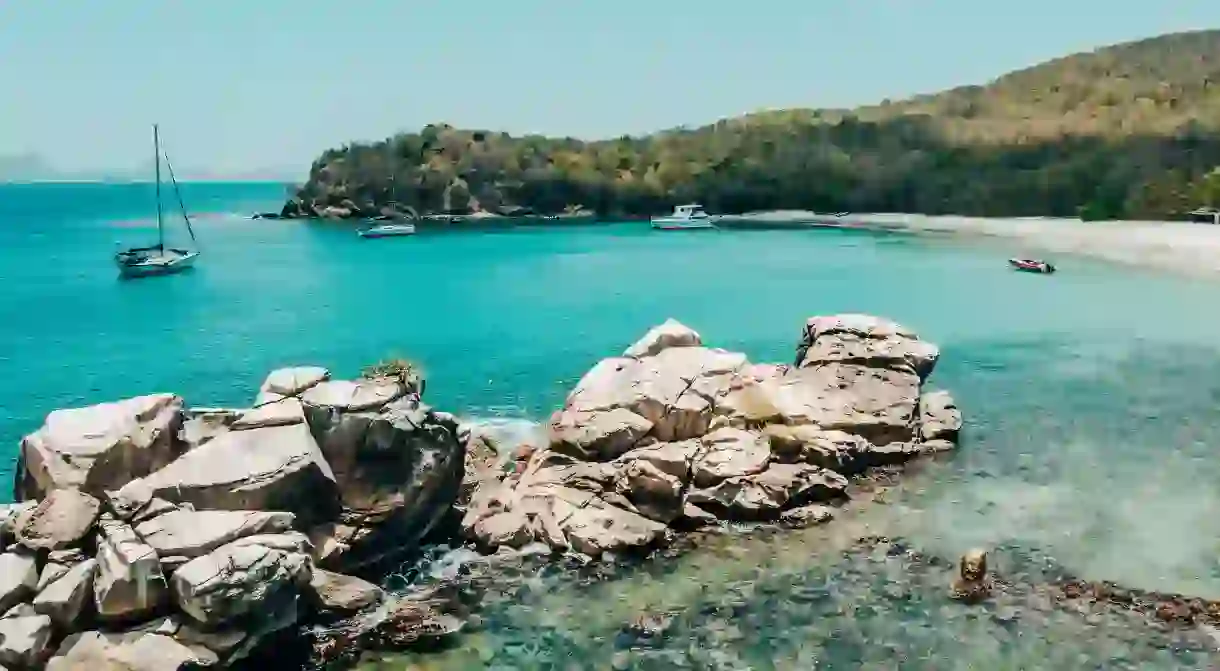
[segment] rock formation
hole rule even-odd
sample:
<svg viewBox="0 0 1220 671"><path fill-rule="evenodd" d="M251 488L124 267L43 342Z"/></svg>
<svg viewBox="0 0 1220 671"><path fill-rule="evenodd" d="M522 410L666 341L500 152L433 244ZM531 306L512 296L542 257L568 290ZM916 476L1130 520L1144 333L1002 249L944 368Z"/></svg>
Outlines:
<svg viewBox="0 0 1220 671"><path fill-rule="evenodd" d="M949 393L922 389L938 358L937 348L895 323L863 315L811 318L802 332L793 365L751 364L744 355L704 346L700 335L672 319L653 329L621 355L600 361L578 384L549 424L546 445L503 450L422 403L423 381L403 374L344 382L313 366L278 370L266 377L249 409L186 408L181 397L164 393L49 414L44 426L23 440L14 485L16 503L0 506L0 669L177 668L226 665L247 656L268 636L319 614L365 624L333 628L313 646L316 660L354 660L360 645L400 647L452 634L463 627L450 598L440 596L390 602L378 586L342 572L375 573L389 558L414 549L458 510L463 534L484 550L538 543L591 556L653 546L676 531L726 520L767 520L794 528L829 521L855 473L953 447L962 419ZM363 617L380 604L381 619Z"/></svg>
<svg viewBox="0 0 1220 671"><path fill-rule="evenodd" d="M22 442L14 488L15 503L0 508L0 668L120 668L173 669L231 663L248 654L259 641L317 611L346 614L381 603L381 589L354 577L322 569L354 570L396 552L418 549L419 540L452 508L462 479L467 435L448 414L433 411L421 402L422 381L393 378L333 382L323 368L293 368L271 372L249 410L187 409L179 396L164 394L51 413L43 427Z"/></svg>
<svg viewBox="0 0 1220 671"><path fill-rule="evenodd" d="M590 555L648 546L663 540L671 530L722 520L778 520L792 527L828 521L834 511L818 504L845 498L849 477L874 466L899 464L918 455L952 448L961 424L961 415L947 392L922 389L938 360L938 348L899 324L862 314L810 318L802 331L793 365L751 364L743 354L705 347L700 334L672 320L652 329L620 356L602 360L585 375L550 422L550 446L534 453L520 471L479 482L462 521L463 532L482 548L517 547L540 541L559 551L572 549Z"/></svg>

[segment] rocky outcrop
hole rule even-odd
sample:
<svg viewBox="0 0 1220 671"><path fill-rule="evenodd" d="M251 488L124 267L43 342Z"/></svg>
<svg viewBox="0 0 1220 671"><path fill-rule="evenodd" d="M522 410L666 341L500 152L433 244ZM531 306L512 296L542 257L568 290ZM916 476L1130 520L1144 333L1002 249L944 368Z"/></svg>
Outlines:
<svg viewBox="0 0 1220 671"><path fill-rule="evenodd" d="M230 664L246 655L266 637L316 611L350 615L382 603L382 590L360 579L316 568L317 564L346 569L404 549L410 550L452 510L463 474L468 434L453 417L422 404L422 380L406 376L354 381L332 380L325 368L301 367L273 371L259 388L254 408L184 408L179 396L157 395L50 414L46 425L23 441L15 490L23 503L0 505L0 589L0 667L29 668L172 669Z"/></svg>
<svg viewBox="0 0 1220 671"><path fill-rule="evenodd" d="M42 429L22 440L13 496L19 501L41 498L50 490L76 488L97 495L157 470L181 455L186 446L177 435L183 421L182 398L169 394L159 394L83 408L60 410L50 413Z"/></svg>
<svg viewBox="0 0 1220 671"><path fill-rule="evenodd" d="M541 541L556 550L574 550L592 555L655 544L674 530L718 520L779 520L792 527L829 521L833 510L819 504L844 499L850 477L876 466L899 464L919 455L943 450L955 441L962 420L947 392L921 392L939 357L938 349L901 325L865 314L809 318L801 333L794 365L751 364L745 355L706 347L698 333L672 320L652 329L621 356L602 360L581 379L549 424L549 446L533 454L523 469L476 487L461 524L464 533L483 548L518 547Z"/></svg>

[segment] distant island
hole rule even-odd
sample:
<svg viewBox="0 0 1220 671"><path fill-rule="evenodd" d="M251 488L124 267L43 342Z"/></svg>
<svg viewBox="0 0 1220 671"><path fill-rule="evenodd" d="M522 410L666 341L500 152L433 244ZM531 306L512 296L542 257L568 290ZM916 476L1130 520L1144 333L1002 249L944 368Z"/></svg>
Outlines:
<svg viewBox="0 0 1220 671"><path fill-rule="evenodd" d="M645 136L593 141L453 128L446 124L431 124L417 132L325 151L312 165L308 179L275 217L386 218L449 215L548 216L596 213L606 219L668 212L675 203L694 201L725 214L765 210L893 212L987 216L1066 216L1086 219L1175 218L1200 205L1220 204L1220 29L1171 34L1068 56L1005 75L989 83L852 109L793 109L755 113L693 129L673 129Z"/></svg>

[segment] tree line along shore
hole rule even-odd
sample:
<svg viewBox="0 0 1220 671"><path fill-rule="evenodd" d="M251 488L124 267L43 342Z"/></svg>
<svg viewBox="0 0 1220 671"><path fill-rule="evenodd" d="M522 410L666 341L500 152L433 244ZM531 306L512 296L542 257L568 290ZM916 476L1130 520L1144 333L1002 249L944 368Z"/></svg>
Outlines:
<svg viewBox="0 0 1220 671"><path fill-rule="evenodd" d="M1003 217L1040 216L1094 219L1174 219L1199 206L1220 204L1220 30L1172 34L1069 56L1005 75L989 83L853 109L799 109L759 112L698 127L596 141L503 133L436 124L374 142L358 142L323 152L311 167L309 177L274 217L374 218L525 217L554 221L637 218L668 211L675 204L694 201L722 214L780 210L923 213Z"/></svg>

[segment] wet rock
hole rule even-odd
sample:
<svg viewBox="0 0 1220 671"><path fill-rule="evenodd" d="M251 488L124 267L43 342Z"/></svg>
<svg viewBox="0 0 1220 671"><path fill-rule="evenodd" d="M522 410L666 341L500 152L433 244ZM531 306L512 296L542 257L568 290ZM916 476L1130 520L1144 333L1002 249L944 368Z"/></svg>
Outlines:
<svg viewBox="0 0 1220 671"><path fill-rule="evenodd" d="M468 434L450 414L434 411L412 394L373 410L348 410L338 405L316 405L309 400L314 392L336 382L326 382L304 393L308 422L333 472L341 503L340 523L358 530L345 540L348 550L333 555L324 567L350 569L374 563L405 549L411 549L447 515L461 488ZM334 391L316 394L312 400L338 400ZM358 401L362 392L353 392L357 398L351 407L364 407L365 401ZM379 396L393 396L389 391Z"/></svg>
<svg viewBox="0 0 1220 671"><path fill-rule="evenodd" d="M154 497L177 503L189 503L199 510L278 510L291 512L306 520L333 518L337 504L337 492L335 478L307 426L298 424L228 432L193 450L156 472L127 484L111 498L121 500L120 508L139 509Z"/></svg>
<svg viewBox="0 0 1220 671"><path fill-rule="evenodd" d="M638 358L653 356L665 349L673 347L697 347L702 345L702 341L698 333L673 319L667 319L664 323L649 330L646 334L623 353L623 357Z"/></svg>
<svg viewBox="0 0 1220 671"><path fill-rule="evenodd" d="M258 612L262 603L284 598L293 598L308 586L311 574L308 539L303 534L291 533L251 536L234 541L180 566L172 575L171 584L174 600L180 610L207 627L223 625L237 618Z"/></svg>
<svg viewBox="0 0 1220 671"><path fill-rule="evenodd" d="M13 496L19 500L40 498L53 489L80 489L99 496L106 490L117 489L133 479L149 474L176 459L187 447L177 437L183 422L182 399L172 394L158 394L82 408L58 410L48 415L42 428L22 440Z"/></svg>
<svg viewBox="0 0 1220 671"><path fill-rule="evenodd" d="M380 588L361 579L316 568L312 574L310 585L316 595L318 603L324 610L339 612L356 612L381 603L385 596Z"/></svg>
<svg viewBox="0 0 1220 671"><path fill-rule="evenodd" d="M38 572L35 559L31 556L13 553L0 554L0 612L4 612L32 597L38 582Z"/></svg>
<svg viewBox="0 0 1220 671"><path fill-rule="evenodd" d="M976 602L987 598L991 595L992 581L987 571L987 562L986 553L978 548L968 552L960 559L958 575L953 582L951 590L951 597L957 600L969 602Z"/></svg>
<svg viewBox="0 0 1220 671"><path fill-rule="evenodd" d="M783 508L815 501L826 501L843 496L848 483L842 476L831 471L802 464L786 464L776 463L770 465L765 472L755 475L729 478L711 488L692 490L687 497L687 501L728 519L741 520L774 520Z"/></svg>
<svg viewBox="0 0 1220 671"><path fill-rule="evenodd" d="M962 425L962 415L950 393L946 391L936 391L923 394L920 399L920 436L923 441L938 441L942 440L955 442Z"/></svg>
<svg viewBox="0 0 1220 671"><path fill-rule="evenodd" d="M42 615L0 618L0 665L15 669L22 669L40 666L49 654L49 647L53 633L51 618Z"/></svg>
<svg viewBox="0 0 1220 671"><path fill-rule="evenodd" d="M100 503L96 498L77 490L54 490L47 494L38 505L22 514L15 524L15 534L21 544L31 549L48 551L61 550L79 543L93 527L99 515Z"/></svg>
<svg viewBox="0 0 1220 671"><path fill-rule="evenodd" d="M42 589L33 602L33 609L38 613L50 617L55 624L63 630L70 631L86 612L86 607L91 604L97 567L97 560L89 559L72 567L61 576Z"/></svg>
<svg viewBox="0 0 1220 671"><path fill-rule="evenodd" d="M154 549L140 539L129 525L104 513L98 521L99 531L96 574L94 580L93 596L98 616L104 620L129 621L154 613L165 602L168 591L159 558Z"/></svg>
<svg viewBox="0 0 1220 671"><path fill-rule="evenodd" d="M834 509L828 506L815 504L787 510L781 513L780 521L785 524L797 528L812 526L830 521L834 516Z"/></svg>
<svg viewBox="0 0 1220 671"><path fill-rule="evenodd" d="M291 513L281 512L213 510L197 511L178 509L155 517L136 526L135 532L162 557L195 558L237 539L249 536L285 532L292 528L295 518Z"/></svg>

